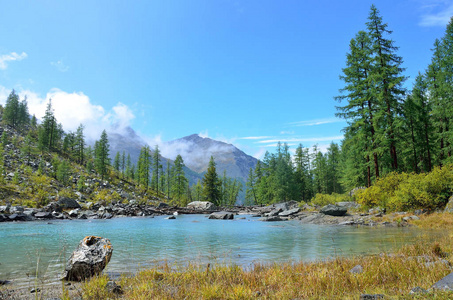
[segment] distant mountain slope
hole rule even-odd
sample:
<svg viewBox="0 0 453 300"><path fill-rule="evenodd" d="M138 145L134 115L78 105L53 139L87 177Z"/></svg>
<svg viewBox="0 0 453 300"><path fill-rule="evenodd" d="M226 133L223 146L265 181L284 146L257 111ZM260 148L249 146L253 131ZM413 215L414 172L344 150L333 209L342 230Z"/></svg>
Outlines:
<svg viewBox="0 0 453 300"><path fill-rule="evenodd" d="M241 178L245 181L248 176L249 168L255 168L257 161L257 159L244 153L233 145L207 138L203 138L196 134L195 134L175 140L166 143L166 147L172 147L172 151L181 155L187 167L199 173L203 173L207 170L208 164L211 156L213 156L216 163L217 174L222 175L225 170L228 177Z"/></svg>

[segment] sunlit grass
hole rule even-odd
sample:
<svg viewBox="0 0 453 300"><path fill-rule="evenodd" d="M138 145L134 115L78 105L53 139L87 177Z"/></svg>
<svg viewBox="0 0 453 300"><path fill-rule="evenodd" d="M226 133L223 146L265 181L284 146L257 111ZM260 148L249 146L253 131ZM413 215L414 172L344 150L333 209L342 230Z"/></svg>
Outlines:
<svg viewBox="0 0 453 300"><path fill-rule="evenodd" d="M436 282L451 272L450 265L452 257L445 255L453 251L453 241L451 233L447 233L434 243L430 237L422 238L417 244L405 246L391 254L352 257L348 258L340 257L317 262L277 263L269 265L256 264L248 270L233 265L209 267L198 265L189 265L183 268L165 265L148 269L140 272L132 278L122 278L119 283L123 288L124 293L121 297L125 299L286 299L358 299L361 294L382 294L395 299L402 298L413 299L408 296L411 289L418 286L428 290ZM98 277L86 283L84 299L96 299L101 296L109 296L99 292L106 283L105 277ZM432 293L422 296L426 298L439 299L453 299L453 293ZM353 274L349 271L356 265L363 266L363 273Z"/></svg>

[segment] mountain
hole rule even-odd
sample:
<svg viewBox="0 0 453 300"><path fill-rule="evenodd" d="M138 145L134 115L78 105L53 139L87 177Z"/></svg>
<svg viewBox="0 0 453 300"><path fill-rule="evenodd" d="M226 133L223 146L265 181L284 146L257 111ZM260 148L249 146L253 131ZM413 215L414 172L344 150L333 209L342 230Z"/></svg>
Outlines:
<svg viewBox="0 0 453 300"><path fill-rule="evenodd" d="M165 147L170 147L173 153L180 154L182 157L186 166L199 173L203 173L207 170L208 164L211 156L213 156L216 163L216 170L219 175L222 175L225 170L228 177L237 178L241 178L246 182L250 168L255 168L256 164L258 160L255 158L246 154L231 144L226 143L208 138L203 138L196 134L193 134L188 136L175 140L166 143Z"/></svg>

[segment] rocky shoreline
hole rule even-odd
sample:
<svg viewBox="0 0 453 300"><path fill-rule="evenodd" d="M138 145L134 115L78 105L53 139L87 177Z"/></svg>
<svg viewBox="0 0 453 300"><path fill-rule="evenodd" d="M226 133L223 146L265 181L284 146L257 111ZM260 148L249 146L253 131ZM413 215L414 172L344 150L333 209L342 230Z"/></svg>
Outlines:
<svg viewBox="0 0 453 300"><path fill-rule="evenodd" d="M209 219L222 219L231 220L236 215L251 215L260 221L273 222L278 221L297 220L304 224L359 226L383 226L392 227L409 225L409 221L418 219L417 215L410 215L405 212L386 214L384 210L378 209L372 209L366 213L357 211L358 205L353 202L345 202L323 207L313 207L305 204L301 207L299 202L292 201L264 206L250 206L216 207L211 203L199 201L189 203L187 207L171 206L163 202L153 205L144 205L132 200L127 203L115 203L103 205L96 203L79 202L70 198L63 197L42 208L30 208L19 206L12 206L8 205L0 206L0 222L48 220L98 219L109 219L117 217L150 217L166 215L171 216L182 214L210 214Z"/></svg>

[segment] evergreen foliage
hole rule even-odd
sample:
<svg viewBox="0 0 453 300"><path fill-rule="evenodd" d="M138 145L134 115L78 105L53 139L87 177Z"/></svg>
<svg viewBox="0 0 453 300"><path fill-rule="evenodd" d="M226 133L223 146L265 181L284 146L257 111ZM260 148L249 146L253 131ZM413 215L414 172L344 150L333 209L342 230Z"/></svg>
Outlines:
<svg viewBox="0 0 453 300"><path fill-rule="evenodd" d="M213 203L218 207L221 203L221 182L217 174L216 169L216 164L212 155L209 162L208 168L204 176L202 181L203 189L203 196L204 200L209 201Z"/></svg>

